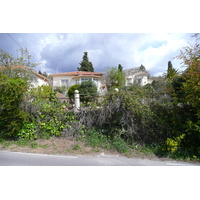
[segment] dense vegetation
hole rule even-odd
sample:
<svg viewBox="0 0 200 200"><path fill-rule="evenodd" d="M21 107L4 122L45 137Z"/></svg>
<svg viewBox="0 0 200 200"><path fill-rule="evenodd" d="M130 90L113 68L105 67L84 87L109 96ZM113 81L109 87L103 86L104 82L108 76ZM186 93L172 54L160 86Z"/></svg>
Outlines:
<svg viewBox="0 0 200 200"><path fill-rule="evenodd" d="M159 156L168 156L179 159L188 159L200 160L200 66L200 54L199 35L195 35L196 39L196 43L185 48L180 54L178 58L182 60L186 68L185 72L179 73L173 67L171 62L168 63L168 68L166 74L161 77L157 77L152 83L142 87L135 85L127 87L123 87L124 78L119 67L115 70L111 68L107 76L110 81L110 90L98 103L99 107L90 107L82 109L78 112L74 112L66 110L63 104L58 101L53 90L48 86L44 86L29 90L27 82L19 77L10 77L1 71L0 77L1 81L0 88L0 115L1 119L0 124L0 134L1 138L14 139L22 138L31 139L57 137L61 136L66 137L78 138L85 141L89 145L96 147L99 146L109 149L114 148L123 153L128 153L130 148L138 149L138 146L149 149ZM82 89L84 93L89 94L96 93L95 89L87 93L89 83L83 83L87 85L75 86L68 91L69 96L72 95L75 89ZM116 82L120 87L119 92L112 90L116 86Z"/></svg>

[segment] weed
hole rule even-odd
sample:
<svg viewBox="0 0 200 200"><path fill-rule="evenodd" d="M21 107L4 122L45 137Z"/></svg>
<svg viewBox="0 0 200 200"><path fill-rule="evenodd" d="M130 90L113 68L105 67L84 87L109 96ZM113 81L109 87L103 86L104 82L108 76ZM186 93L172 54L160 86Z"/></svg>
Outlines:
<svg viewBox="0 0 200 200"><path fill-rule="evenodd" d="M72 152L72 149L66 149L67 154L68 153Z"/></svg>
<svg viewBox="0 0 200 200"><path fill-rule="evenodd" d="M38 145L38 147L46 149L49 147L48 144L43 144L45 145Z"/></svg>
<svg viewBox="0 0 200 200"><path fill-rule="evenodd" d="M130 153L130 148L126 142L119 136L117 136L112 139L94 129L93 129L88 132L87 137L86 144L89 146L94 147L92 148L99 147L110 150L111 149L117 150L118 152L123 153L129 155Z"/></svg>
<svg viewBox="0 0 200 200"><path fill-rule="evenodd" d="M81 148L79 144L74 144L76 145L72 145L72 150L80 150Z"/></svg>
<svg viewBox="0 0 200 200"><path fill-rule="evenodd" d="M37 142L33 142L30 144L31 148L37 148L38 146Z"/></svg>
<svg viewBox="0 0 200 200"><path fill-rule="evenodd" d="M22 146L27 146L31 145L31 141L29 140L24 139L20 139L15 142L17 144L15 145Z"/></svg>
<svg viewBox="0 0 200 200"><path fill-rule="evenodd" d="M102 150L98 149L96 149L96 148L92 150L95 152L100 152Z"/></svg>
<svg viewBox="0 0 200 200"><path fill-rule="evenodd" d="M130 151L130 149L127 143L119 136L115 137L112 141L112 144L113 146L118 152L123 153L129 153Z"/></svg>
<svg viewBox="0 0 200 200"><path fill-rule="evenodd" d="M11 142L9 141L3 141L1 142L2 148L6 148L10 146L11 144Z"/></svg>
<svg viewBox="0 0 200 200"><path fill-rule="evenodd" d="M107 149L111 149L111 144L109 142L108 138L104 135L103 134L98 132L97 130L93 129L89 131L88 131L86 140L86 144L89 146L94 147L101 147Z"/></svg>

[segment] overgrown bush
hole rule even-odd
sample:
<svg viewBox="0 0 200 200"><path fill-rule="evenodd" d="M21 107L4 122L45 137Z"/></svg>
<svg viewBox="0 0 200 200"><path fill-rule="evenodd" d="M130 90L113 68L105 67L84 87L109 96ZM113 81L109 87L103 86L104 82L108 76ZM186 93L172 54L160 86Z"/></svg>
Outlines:
<svg viewBox="0 0 200 200"><path fill-rule="evenodd" d="M137 94L124 91L113 94L107 94L104 100L102 108L96 109L92 109L89 111L82 111L79 115L79 120L89 129L93 127L96 127L103 130L104 134L108 135L113 139L117 134L128 141L136 140L142 142L146 141L150 139L149 134L149 125L151 117L151 112L150 108L147 103L143 102L144 100L142 96Z"/></svg>
<svg viewBox="0 0 200 200"><path fill-rule="evenodd" d="M74 96L75 90L79 90L80 89L80 85L77 84L72 86L68 89L68 97L70 98L74 98Z"/></svg>
<svg viewBox="0 0 200 200"><path fill-rule="evenodd" d="M68 86L58 86L54 88L54 91L57 92L61 93L65 95L66 95L68 90L67 87Z"/></svg>
<svg viewBox="0 0 200 200"><path fill-rule="evenodd" d="M97 96L97 88L95 84L96 83L94 83L90 80L88 81L82 82L79 89L80 97L81 102L85 102L87 106L88 102L91 102L91 99L93 102L94 97Z"/></svg>
<svg viewBox="0 0 200 200"><path fill-rule="evenodd" d="M19 131L22 127L22 125L27 118L28 117L28 113L24 112L21 107L21 105L23 101L24 94L27 90L27 82L19 78L9 78L1 73L0 74L0 128L1 132L0 133L2 137L7 138L16 138L17 136L17 131Z"/></svg>
<svg viewBox="0 0 200 200"><path fill-rule="evenodd" d="M48 138L54 135L55 136L60 136L62 131L65 127L66 119L65 114L66 116L66 111L63 104L57 99L55 93L50 86L42 86L35 88L30 92L32 96L33 100L30 106L32 107L31 119L29 120L36 124L37 128L36 129L38 136L44 138Z"/></svg>
<svg viewBox="0 0 200 200"><path fill-rule="evenodd" d="M136 143L149 146L161 146L163 152L169 152L171 156L174 153L181 152L190 156L199 156L200 137L199 136L200 128L198 120L195 116L196 115L193 109L191 111L191 106L186 104L184 105L180 105L174 102L171 94L157 92L156 90L152 91L148 89L134 86L135 89L132 91L129 89L115 93L107 93L104 99L102 106L99 108L95 108L86 110L82 110L76 114L76 118L89 130L95 128L100 129L100 133L110 138L111 140L115 138L121 138L129 144Z"/></svg>

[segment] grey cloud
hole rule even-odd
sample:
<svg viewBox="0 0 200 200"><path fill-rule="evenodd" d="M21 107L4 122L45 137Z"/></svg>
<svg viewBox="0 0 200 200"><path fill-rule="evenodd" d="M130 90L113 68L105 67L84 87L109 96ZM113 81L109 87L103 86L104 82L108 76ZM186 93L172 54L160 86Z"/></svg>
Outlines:
<svg viewBox="0 0 200 200"><path fill-rule="evenodd" d="M158 58L159 56L155 56L155 65L150 70L148 60L143 63L143 58L141 55L138 59L138 54L142 53L141 48L145 46L145 43L155 45L154 41L150 41L150 34L128 33L89 33L90 34L82 33L42 33L43 34L20 33L12 34L10 35L23 47L28 47L30 54L38 60L42 62L41 66L37 66L37 70L42 69L49 73L55 73L58 68L58 73L59 72L76 71L83 56L83 52L87 51L88 53L89 59L93 64L95 71L102 72L108 67L118 66L119 63L125 68L136 67L142 64L149 70L152 75L162 71L164 73L167 67L167 63L170 59L173 65L173 57L179 53L173 51L168 55ZM3 32L0 36L0 48L7 51L15 56L18 48L20 47ZM184 34L176 37L184 38ZM32 62L37 62L33 58ZM186 33L187 39L189 38ZM160 43L156 44L160 46Z"/></svg>

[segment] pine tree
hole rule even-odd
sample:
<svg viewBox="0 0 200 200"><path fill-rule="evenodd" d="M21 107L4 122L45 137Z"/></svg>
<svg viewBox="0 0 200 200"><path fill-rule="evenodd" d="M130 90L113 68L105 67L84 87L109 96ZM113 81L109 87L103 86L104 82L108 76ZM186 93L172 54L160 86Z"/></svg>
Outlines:
<svg viewBox="0 0 200 200"><path fill-rule="evenodd" d="M169 61L168 64L168 66L166 78L170 80L174 78L178 73L178 70L174 68L173 67L171 61Z"/></svg>
<svg viewBox="0 0 200 200"><path fill-rule="evenodd" d="M118 69L121 73L123 69L123 68L121 64L118 65Z"/></svg>
<svg viewBox="0 0 200 200"><path fill-rule="evenodd" d="M171 70L173 67L171 61L168 61L168 70Z"/></svg>
<svg viewBox="0 0 200 200"><path fill-rule="evenodd" d="M78 63L82 66L77 68L79 72L80 71L83 71L94 72L93 64L89 61L88 56L88 52L84 52L83 58L81 62L82 63Z"/></svg>
<svg viewBox="0 0 200 200"><path fill-rule="evenodd" d="M146 72L146 70L145 65L144 67L141 63L140 70Z"/></svg>

